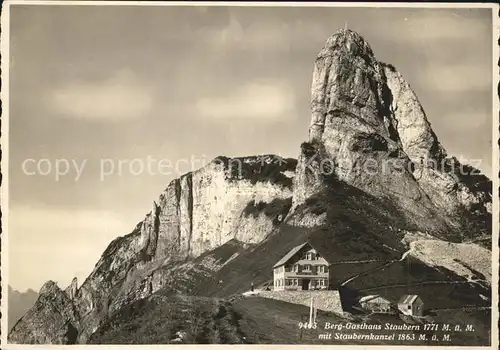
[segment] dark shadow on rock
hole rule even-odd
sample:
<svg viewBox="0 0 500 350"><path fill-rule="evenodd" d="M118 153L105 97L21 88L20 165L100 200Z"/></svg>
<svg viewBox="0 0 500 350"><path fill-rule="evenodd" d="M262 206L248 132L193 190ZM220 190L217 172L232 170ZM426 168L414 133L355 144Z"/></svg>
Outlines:
<svg viewBox="0 0 500 350"><path fill-rule="evenodd" d="M65 336L67 341L67 344L76 344L78 335L78 329L70 322L69 322L66 324L67 328Z"/></svg>

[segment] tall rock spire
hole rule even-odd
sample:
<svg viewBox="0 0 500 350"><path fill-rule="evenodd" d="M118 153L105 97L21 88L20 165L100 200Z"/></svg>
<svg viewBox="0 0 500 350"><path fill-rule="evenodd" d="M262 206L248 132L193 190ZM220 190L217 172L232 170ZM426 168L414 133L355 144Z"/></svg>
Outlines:
<svg viewBox="0 0 500 350"><path fill-rule="evenodd" d="M309 133L311 141L321 139L325 130L325 125L329 122L326 117L336 115L340 112L357 115L381 132L383 128L383 116L388 114L387 106L382 105L384 80L383 68L376 59L370 46L358 33L348 29L341 29L331 36L327 41L317 57L314 68L311 92L311 105L312 115Z"/></svg>
<svg viewBox="0 0 500 350"><path fill-rule="evenodd" d="M465 211L480 207L483 214L486 210L485 203L491 200L486 190L477 191L477 188L488 188L488 178L457 174L449 169L459 163L446 157L446 152L439 142L428 121L424 111L411 87L394 67L377 60L370 46L361 35L347 28L342 28L327 39L325 44L317 56L314 67L311 91L311 117L307 152L302 151L298 163L294 186L293 208L302 203L311 195L324 189L324 174L318 169L312 173L306 169L312 156L317 164L326 162L333 166L333 177L374 195L387 197L402 208L411 220L421 226L438 227L437 221L443 220L452 227L459 227ZM316 155L311 155L314 148ZM320 150L321 157L316 156Z"/></svg>

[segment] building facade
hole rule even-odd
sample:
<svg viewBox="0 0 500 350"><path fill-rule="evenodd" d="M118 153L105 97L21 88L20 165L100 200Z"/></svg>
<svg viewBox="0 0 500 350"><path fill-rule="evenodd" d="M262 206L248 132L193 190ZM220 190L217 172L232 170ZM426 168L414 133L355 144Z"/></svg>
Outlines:
<svg viewBox="0 0 500 350"><path fill-rule="evenodd" d="M359 305L365 310L370 311L374 313L392 313L393 309L390 301L378 295L371 295L362 297L359 301Z"/></svg>
<svg viewBox="0 0 500 350"><path fill-rule="evenodd" d="M274 290L324 290L329 289L330 279L330 267L327 260L307 242L293 248L281 259L273 266L274 274Z"/></svg>
<svg viewBox="0 0 500 350"><path fill-rule="evenodd" d="M424 303L418 295L413 295L407 294L400 299L398 303L398 308L402 313L406 315L419 317L423 316L424 312Z"/></svg>

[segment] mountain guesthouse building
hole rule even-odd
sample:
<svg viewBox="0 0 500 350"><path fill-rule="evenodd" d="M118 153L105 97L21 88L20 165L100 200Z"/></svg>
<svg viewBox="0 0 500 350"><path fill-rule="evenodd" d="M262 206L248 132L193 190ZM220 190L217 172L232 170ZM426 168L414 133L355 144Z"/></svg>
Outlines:
<svg viewBox="0 0 500 350"><path fill-rule="evenodd" d="M307 242L293 248L273 266L274 274L274 291L285 290L325 290L329 288L330 278L329 279L330 270L328 261L308 242Z"/></svg>

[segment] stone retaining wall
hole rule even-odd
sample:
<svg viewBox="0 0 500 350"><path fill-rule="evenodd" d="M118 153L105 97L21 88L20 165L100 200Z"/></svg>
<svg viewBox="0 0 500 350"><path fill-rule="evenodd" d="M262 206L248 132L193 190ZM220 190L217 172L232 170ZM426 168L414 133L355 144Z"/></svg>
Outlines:
<svg viewBox="0 0 500 350"><path fill-rule="evenodd" d="M314 297L314 305L320 310L331 312L341 315L343 314L339 292L330 290L328 291L261 291L256 294L262 297L279 300L295 304L303 305L309 307L310 305L311 295Z"/></svg>

